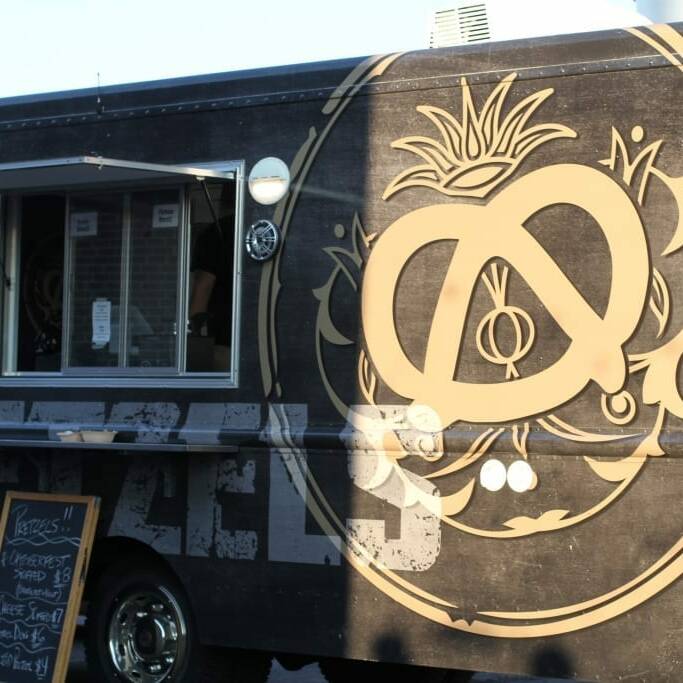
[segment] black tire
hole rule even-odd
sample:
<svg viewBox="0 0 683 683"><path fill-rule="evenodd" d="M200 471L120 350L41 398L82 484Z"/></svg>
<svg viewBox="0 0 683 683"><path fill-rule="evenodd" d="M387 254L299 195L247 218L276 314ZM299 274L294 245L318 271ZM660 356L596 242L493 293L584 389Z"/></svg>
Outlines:
<svg viewBox="0 0 683 683"><path fill-rule="evenodd" d="M107 568L90 591L85 634L85 646L89 680L105 683L227 683L266 683L272 658L264 653L204 647L199 642L189 601L181 584L163 565L141 558L132 557Z"/></svg>
<svg viewBox="0 0 683 683"><path fill-rule="evenodd" d="M373 680L384 681L391 681L391 683L466 683L467 679L460 680L450 678L455 672L443 669L426 667L361 661L329 658L320 660L319 664L322 674L329 683L356 683Z"/></svg>

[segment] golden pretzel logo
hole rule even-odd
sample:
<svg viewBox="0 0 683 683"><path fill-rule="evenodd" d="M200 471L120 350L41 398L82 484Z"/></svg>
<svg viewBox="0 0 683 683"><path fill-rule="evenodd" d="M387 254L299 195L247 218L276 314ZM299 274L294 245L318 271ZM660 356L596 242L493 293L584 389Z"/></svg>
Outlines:
<svg viewBox="0 0 683 683"><path fill-rule="evenodd" d="M506 292L509 267L504 267L502 277L499 277L497 265L493 263L491 267L493 283L485 273L482 278L488 289L494 302L495 308L482 319L477 329L476 338L480 354L491 363L506 366L507 370L506 375L507 379L520 377L515 364L524 358L533 346L535 331L533 320L526 311L506 303ZM510 322L515 333L516 341L511 353L506 356L499 347L496 337L496 329L497 321L502 317L506 317Z"/></svg>
<svg viewBox="0 0 683 683"><path fill-rule="evenodd" d="M645 304L650 280L650 264L644 229L635 206L620 186L606 175L590 167L573 164L560 164L533 171L505 188L486 205L442 204L417 209L396 220L376 242L365 270L362 294L362 321L368 351L377 372L394 392L419 404L428 405L437 412L444 426L459 420L470 422L506 422L549 411L577 395L593 379L608 395L620 391L626 379L626 363L622 347L635 331ZM521 275L571 341L563 356L540 373L509 382L478 384L454 380L469 306L474 287L485 265L493 258L502 258ZM612 264L609 302L603 318L598 315L550 256L523 225L540 209L559 204L575 205L590 214L598 224L608 244ZM415 367L402 349L394 318L394 299L401 274L411 255L428 244L445 240L458 240L436 307L428 338L424 370ZM517 355L527 351L528 339ZM571 226L567 226L567 239L571 239Z"/></svg>

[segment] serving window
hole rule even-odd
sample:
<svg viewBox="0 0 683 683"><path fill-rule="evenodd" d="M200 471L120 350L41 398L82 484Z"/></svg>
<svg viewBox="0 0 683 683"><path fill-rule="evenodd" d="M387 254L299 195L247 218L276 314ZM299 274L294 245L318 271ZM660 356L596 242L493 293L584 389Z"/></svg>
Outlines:
<svg viewBox="0 0 683 683"><path fill-rule="evenodd" d="M238 292L237 185L235 179L205 180L171 185L97 188L93 190L13 193L6 200L4 259L5 293L4 300L3 377L64 377L65 381L96 376L153 385L153 377L236 384Z"/></svg>

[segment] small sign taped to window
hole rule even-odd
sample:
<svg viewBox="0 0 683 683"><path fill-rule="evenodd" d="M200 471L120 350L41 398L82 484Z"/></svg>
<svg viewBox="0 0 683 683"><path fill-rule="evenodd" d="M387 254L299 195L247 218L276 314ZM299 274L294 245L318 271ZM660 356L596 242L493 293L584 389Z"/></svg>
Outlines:
<svg viewBox="0 0 683 683"><path fill-rule="evenodd" d="M93 348L102 348L111 340L111 317L112 305L109 299L99 298L92 302L92 344Z"/></svg>
<svg viewBox="0 0 683 683"><path fill-rule="evenodd" d="M179 204L176 203L172 204L155 204L153 207L153 214L152 229L174 228L179 226Z"/></svg>
<svg viewBox="0 0 683 683"><path fill-rule="evenodd" d="M70 235L73 237L77 237L96 236L98 227L98 212L75 212L70 214Z"/></svg>

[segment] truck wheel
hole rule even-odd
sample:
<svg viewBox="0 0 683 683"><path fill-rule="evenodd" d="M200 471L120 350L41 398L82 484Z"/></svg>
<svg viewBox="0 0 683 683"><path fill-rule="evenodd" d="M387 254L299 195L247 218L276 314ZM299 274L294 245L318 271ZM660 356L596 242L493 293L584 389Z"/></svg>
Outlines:
<svg viewBox="0 0 683 683"><path fill-rule="evenodd" d="M470 678L453 678L454 674L466 673L464 672L427 667L337 659L324 659L319 662L320 670L328 683L356 683L367 680L386 680L395 683L467 683Z"/></svg>
<svg viewBox="0 0 683 683"><path fill-rule="evenodd" d="M156 564L132 558L125 562L118 563L105 571L91 592L85 631L85 645L89 679L111 683L265 683L272 659L265 654L201 646L198 640L189 602L181 585L167 570Z"/></svg>

